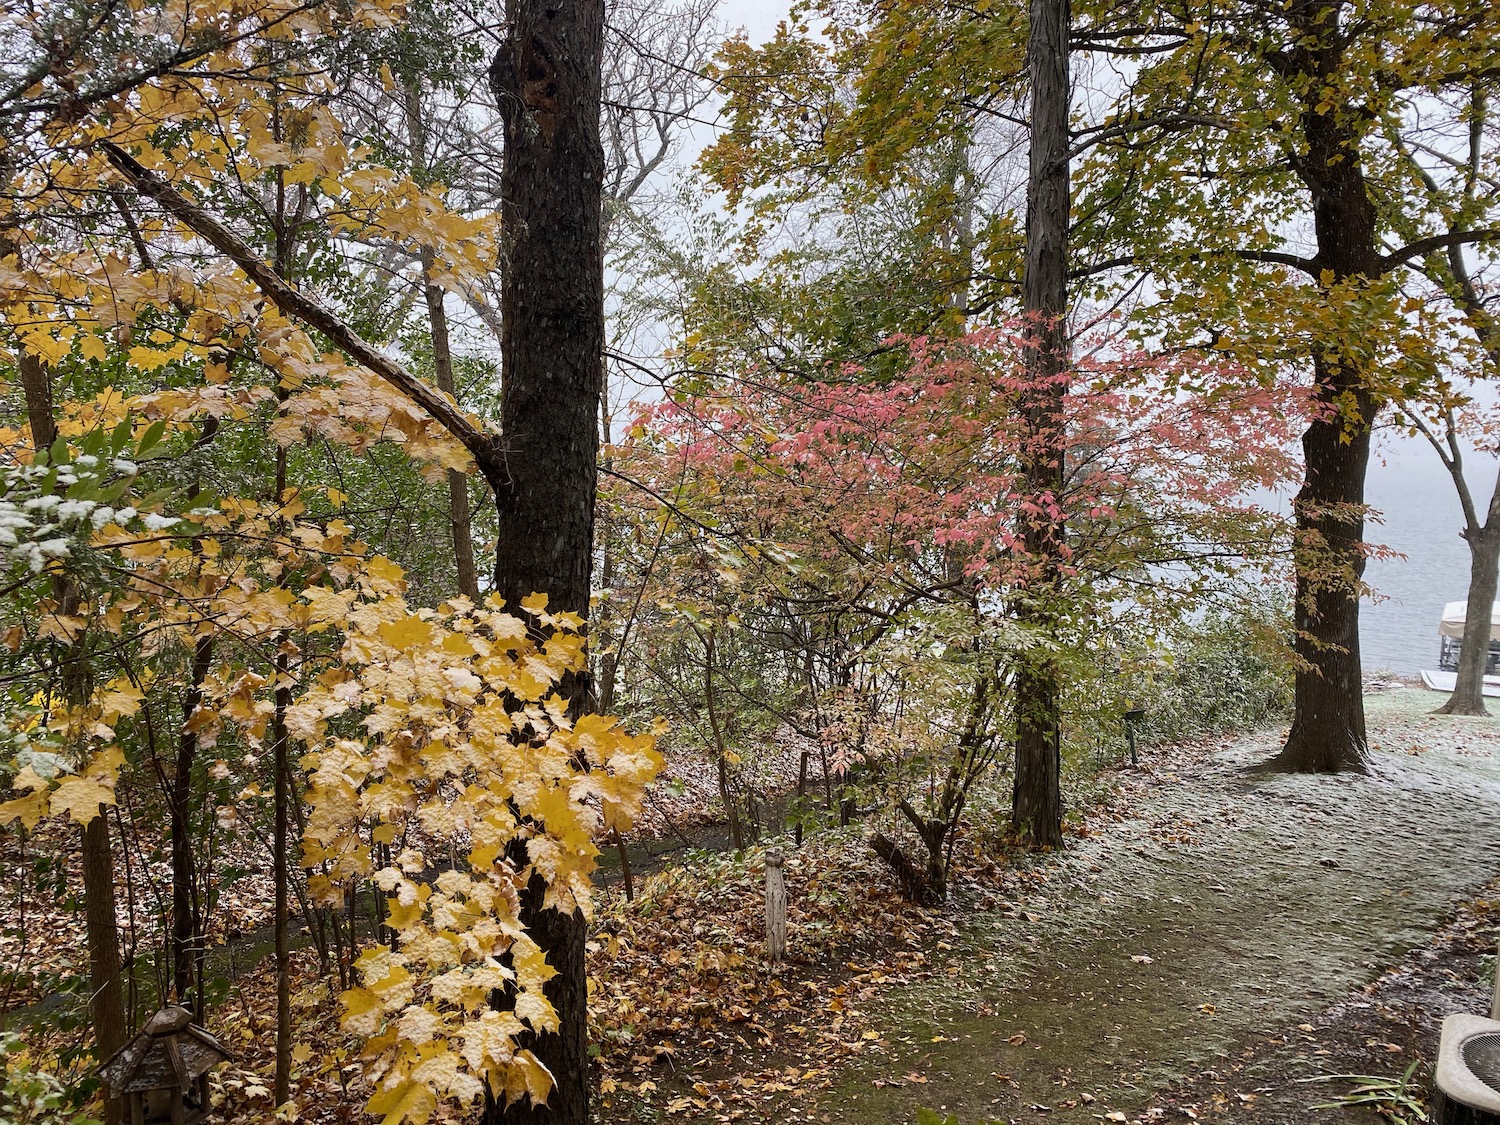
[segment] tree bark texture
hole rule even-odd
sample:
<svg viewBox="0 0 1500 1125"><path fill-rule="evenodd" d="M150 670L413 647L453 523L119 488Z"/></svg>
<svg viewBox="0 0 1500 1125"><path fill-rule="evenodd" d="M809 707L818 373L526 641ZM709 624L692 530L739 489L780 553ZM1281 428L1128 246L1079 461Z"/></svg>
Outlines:
<svg viewBox="0 0 1500 1125"><path fill-rule="evenodd" d="M1435 713L1466 715L1488 715L1483 693L1483 682L1491 640L1493 606L1500 581L1500 534L1493 519L1485 528L1469 528L1465 534L1470 549L1471 575L1466 607L1465 626L1454 693ZM1495 498L1500 501L1500 488Z"/></svg>
<svg viewBox="0 0 1500 1125"><path fill-rule="evenodd" d="M1293 722L1285 745L1270 766L1293 772L1366 771L1368 753L1363 706L1358 621L1364 558L1364 485L1377 402L1358 358L1325 344L1315 348L1313 358L1318 413L1304 435L1305 479L1294 504L1296 565L1295 648L1297 660ZM1314 260L1327 286L1382 273L1374 207L1363 175L1354 106L1324 102L1325 77L1343 72L1343 45L1338 26L1345 0L1302 0L1288 12L1296 43L1278 65L1307 89L1301 118L1305 151L1293 157L1293 169L1306 186L1312 201L1317 250Z"/></svg>
<svg viewBox="0 0 1500 1125"><path fill-rule="evenodd" d="M191 685L183 700L182 713L183 725L180 733L169 799L172 881L172 924L171 947L174 987L178 1000L201 1020L204 1002L201 989L202 961L205 954L201 904L198 893L198 871L192 842L193 776L197 752L197 734L192 728L192 719L203 698L202 686L212 663L213 638L211 634L199 637L195 643L191 674Z"/></svg>
<svg viewBox="0 0 1500 1125"><path fill-rule="evenodd" d="M449 522L454 554L458 592L476 603L480 597L472 539L472 526L467 474L451 468L447 474L449 497ZM424 296L428 313L436 384L438 388L456 399L456 391L443 289L430 280L434 264L433 254L429 249L422 254Z"/></svg>
<svg viewBox="0 0 1500 1125"><path fill-rule="evenodd" d="M547 593L550 607L589 616L599 408L603 384L604 315L601 222L603 155L599 134L600 80L604 18L604 0L517 0L507 6L506 37L488 72L504 125L503 204L501 440L497 454L480 460L498 506L495 589L512 608L533 591ZM522 920L557 972L544 988L560 1019L559 1033L537 1036L531 1047L556 1083L545 1106L487 1104L485 1125L586 1125L589 1089L586 1029L585 922L581 915L541 909L543 882L537 876L523 895ZM576 710L587 694L587 674L564 686Z"/></svg>
<svg viewBox="0 0 1500 1125"><path fill-rule="evenodd" d="M115 893L112 846L103 806L82 829L82 861L86 938L90 970L90 1012L96 1057L102 1062L124 1045L129 1033L125 1011ZM49 449L59 436L54 413L50 371L40 359L23 351L17 364L34 445L38 450ZM88 656L80 640L69 645L60 657L64 697L79 704L89 692ZM53 595L64 613L77 613L80 599L78 587L67 576L53 579ZM105 1102L105 1125L116 1125L121 1119L121 1103L112 1099ZM8 253L18 253L9 244L0 247Z"/></svg>
<svg viewBox="0 0 1500 1125"><path fill-rule="evenodd" d="M1069 127L1070 80L1069 55L1070 8L1068 0L1031 0L1028 52L1032 107L1023 304L1026 317L1028 384L1022 407L1025 430L1024 469L1030 506L1020 519L1028 573L1017 605L1020 622L1044 638L1053 631L1055 599L1066 530L1056 503L1063 486L1064 411L1069 361L1066 282L1070 212ZM1061 847L1060 740L1060 669L1040 645L1020 655L1016 678L1016 729L1012 824L1016 832L1037 846Z"/></svg>
<svg viewBox="0 0 1500 1125"><path fill-rule="evenodd" d="M766 949L768 960L778 964L786 955L787 895L784 876L784 857L778 849L771 849L766 854L766 880L765 903Z"/></svg>
<svg viewBox="0 0 1500 1125"><path fill-rule="evenodd" d="M82 857L86 931L90 968L90 1014L93 1025L97 1058L106 1060L125 1043L129 1033L125 1013L114 889L114 871L107 819L101 806L99 813L84 826L82 832L83 852ZM118 1106L113 1102L105 1107L117 1121Z"/></svg>

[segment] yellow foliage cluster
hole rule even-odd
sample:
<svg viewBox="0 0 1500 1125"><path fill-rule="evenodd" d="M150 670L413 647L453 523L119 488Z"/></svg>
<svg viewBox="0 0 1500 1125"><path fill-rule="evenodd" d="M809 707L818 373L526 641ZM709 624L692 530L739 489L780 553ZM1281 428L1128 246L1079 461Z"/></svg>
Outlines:
<svg viewBox="0 0 1500 1125"><path fill-rule="evenodd" d="M596 836L629 824L659 763L650 735L632 736L600 716L577 717L562 694L585 661L581 619L548 611L543 597L512 609L457 600L431 610L407 604L404 575L318 500L282 486L168 517L146 502L130 527L102 520L91 529L89 582L78 581L56 562L39 578L54 584L2 641L13 654L34 649L122 671L106 683L78 685L81 702L46 697L34 706L0 823L66 816L85 823L111 804L134 739L177 719L199 750L302 745L308 786L303 858L315 896L341 902L356 881L381 888L396 941L358 959L359 986L344 994L345 1026L366 1038L377 1089L369 1108L390 1122L425 1121L442 1100L545 1098L552 1078L516 1037L558 1025L542 987L554 971L519 919L523 891L544 885L546 906L588 912ZM335 116L328 70L286 64L309 44L399 21L402 0L302 4L301 0L235 0L230 6L187 0L132 1L121 15L144 40L168 34L183 50L169 69L141 64L137 79L92 102L46 78L25 93L45 120L25 160L8 165L8 198L46 214L74 215L115 234L78 239L43 221L11 222L0 244L0 366L18 367L26 357L62 371L72 367L131 388L58 404L57 428L66 442L103 430L154 427L169 448L203 447L222 423L261 425L282 448L317 438L357 453L394 441L431 476L474 468L468 450L419 406L282 312L236 265L202 252L197 237L120 185L112 145L274 258L271 233L252 219L273 195L337 252L395 248L435 283L459 292L495 269L499 216L456 211L445 187L390 167ZM30 440L22 429L0 432L5 457L28 460ZM504 1012L489 1006L496 991L510 997ZM201 652L189 691L181 680ZM312 294L313 277L288 280Z"/></svg>
<svg viewBox="0 0 1500 1125"><path fill-rule="evenodd" d="M523 1030L554 1031L559 1020L541 988L554 971L520 925L521 892L535 876L545 881L545 904L565 912L590 910L590 881L601 830L629 826L661 761L649 735L632 736L599 715L571 720L558 683L585 666L578 616L547 613L544 596L527 600L524 621L492 601L480 607L460 598L434 610L412 611L398 593L371 600L354 589L321 594L312 604L319 618L347 621L341 658L310 685L287 712L288 730L309 747L310 811L303 848L303 865L320 870L309 885L325 901L342 902L349 883L370 878L388 896L387 923L397 934L397 949L370 949L357 962L363 984L343 994L345 1028L367 1038L367 1053L378 1057L379 1090L369 1108L393 1121L424 1121L442 1096L467 1105L488 1090L500 1100L546 1096L551 1076L515 1039ZM489 997L502 989L512 998L507 1012L492 1011ZM461 844L460 858L443 869L426 854L445 856ZM373 843L393 855L390 865L375 868Z"/></svg>
<svg viewBox="0 0 1500 1125"><path fill-rule="evenodd" d="M403 570L356 540L342 519L309 520L295 490L276 504L241 497L198 515L192 537L140 536L109 524L95 534L95 545L129 561L120 587L98 592L71 616L51 607L36 627L72 644L86 627L150 642L157 653L209 633L286 653L285 671L268 677L226 655L209 673L187 728L206 749L233 730L250 747L272 738L276 687L291 688L284 733L305 747L308 813L301 855L313 895L338 904L359 884L372 883L386 894L386 922L397 936L396 948L376 947L358 960L360 984L343 995L345 1028L365 1038L377 1089L369 1108L392 1122L424 1122L442 1099L469 1105L487 1089L500 1100L546 1096L552 1077L516 1040L525 1030L552 1031L559 1021L542 988L554 971L520 922L521 893L535 877L545 884L545 906L590 912L590 881L601 833L630 825L661 761L650 735L630 735L600 716L572 717L559 687L586 666L582 622L576 614L548 612L544 595L527 599L515 617L494 598L479 606L461 598L431 610L407 604ZM86 822L115 801L115 785L125 759L116 739L150 695L151 674L101 682L80 705L41 699L30 722L67 750L51 777L24 766L13 780L14 797L0 806L0 824L18 819L30 830L46 815ZM497 990L511 997L505 1012L489 1005ZM112 413L107 395L92 407Z"/></svg>
<svg viewBox="0 0 1500 1125"><path fill-rule="evenodd" d="M464 214L449 206L443 184L420 184L407 172L385 167L370 146L355 143L329 105L334 77L319 68L271 67L277 44L335 38L356 27L390 27L402 13L400 0L361 0L350 5L237 3L233 15L243 33L169 73L150 75L88 114L58 117L46 127L49 144L32 163L13 169L9 197L29 200L38 211L88 211L101 186L120 182L103 145L117 145L188 198L213 209L256 203L268 189L289 195L304 227L321 229L335 245L392 247L433 262L430 281L461 292L494 270L499 255L498 213ZM236 359L252 360L274 375L271 384L287 395L274 436L287 445L309 433L359 450L379 440L395 440L436 479L449 469L471 469L469 454L423 411L343 356L327 353L302 326L287 319L240 270L220 260L183 259L183 233L176 223L145 208L130 219L130 240L58 242L38 225L19 223L0 245L0 362L15 362L21 350L54 366L71 357L99 363L121 354L138 378L188 367L216 386L230 380ZM183 5L179 33L185 43L221 39L216 5ZM176 3L139 11L141 21L157 27ZM162 312L181 322L161 326Z"/></svg>

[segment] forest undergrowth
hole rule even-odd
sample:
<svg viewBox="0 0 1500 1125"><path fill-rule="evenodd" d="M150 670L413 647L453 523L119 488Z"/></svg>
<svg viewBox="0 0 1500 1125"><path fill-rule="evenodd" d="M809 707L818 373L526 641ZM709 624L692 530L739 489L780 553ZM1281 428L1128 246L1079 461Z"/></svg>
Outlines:
<svg viewBox="0 0 1500 1125"><path fill-rule="evenodd" d="M1369 699L1378 771L1369 779L1267 776L1248 772L1279 732L1148 750L1138 768L1106 768L1074 795L1066 853L1026 857L979 828L993 811L979 798L959 837L948 903L937 909L909 904L866 842L874 823L763 841L742 853L698 851L636 882L633 903L614 885L602 898L591 929L589 971L600 1121L911 1121L922 1106L970 1120L1154 1120L1185 1109L1201 1117L1270 1098L1267 1085L1315 1100L1332 1092L1291 1083L1319 1072L1320 1050L1350 1066L1358 1044L1294 1051L1276 1068L1246 1066L1255 1050L1312 1019L1403 963L1500 864L1500 735L1487 720L1437 719L1424 714L1434 696L1408 690ZM236 986L208 1023L237 1056L215 1079L225 1122L270 1120L275 972L262 939L264 904L252 880L224 897L211 960ZM358 1041L342 1032L313 948L294 954L300 1044L294 1053L294 1101L281 1118L326 1123L364 1120ZM789 957L775 966L764 957L763 885L767 845L787 852ZM11 981L8 1023L45 1011L47 1028L67 1028L57 1013L80 998ZM75 954L63 895L26 932L50 935L38 967ZM1431 1048L1422 1033L1396 1049L1372 1046L1370 1064L1398 1070ZM81 1031L58 1030L30 1047L39 1059L80 1046ZM65 846L38 835L28 850ZM1235 1072L1219 1064L1246 1051Z"/></svg>

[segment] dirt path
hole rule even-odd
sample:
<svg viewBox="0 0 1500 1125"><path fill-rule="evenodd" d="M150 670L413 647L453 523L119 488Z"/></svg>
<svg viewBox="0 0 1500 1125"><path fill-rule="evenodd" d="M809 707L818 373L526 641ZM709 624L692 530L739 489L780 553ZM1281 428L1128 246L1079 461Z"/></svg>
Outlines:
<svg viewBox="0 0 1500 1125"><path fill-rule="evenodd" d="M897 989L878 1022L884 1048L813 1107L808 1119L865 1124L911 1122L919 1105L956 1113L964 1125L987 1119L1071 1122L1180 1112L1183 1083L1208 1089L1250 1042L1279 1034L1322 1013L1431 940L1462 900L1500 873L1500 721L1428 718L1437 696L1408 689L1368 699L1376 772L1372 777L1292 777L1245 772L1273 752L1273 737L1250 738L1196 762L1178 760L1130 779L1124 798L1132 811L1070 851L1038 895L1004 915L979 915L968 925L945 982ZM1221 1110L1263 1099L1307 1106L1333 1091L1292 1083L1299 1073L1318 1073L1323 1056L1310 1052L1278 1074L1261 1069L1245 1091L1215 1086ZM1400 1074L1417 1045L1387 1045L1387 1072Z"/></svg>

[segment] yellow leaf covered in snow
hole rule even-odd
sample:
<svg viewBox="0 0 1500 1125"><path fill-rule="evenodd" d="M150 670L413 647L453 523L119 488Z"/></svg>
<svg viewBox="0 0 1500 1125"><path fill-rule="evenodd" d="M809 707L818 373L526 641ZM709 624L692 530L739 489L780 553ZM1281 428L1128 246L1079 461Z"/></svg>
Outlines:
<svg viewBox="0 0 1500 1125"><path fill-rule="evenodd" d="M69 777L62 780L51 794L50 811L53 815L69 814L79 824L86 824L100 814L102 806L115 804L114 787L97 779L86 777Z"/></svg>
<svg viewBox="0 0 1500 1125"><path fill-rule="evenodd" d="M376 1093L367 1104L368 1113L384 1116L382 1125L424 1125L431 1117L436 1108L436 1098L433 1092L425 1086L409 1079Z"/></svg>
<svg viewBox="0 0 1500 1125"><path fill-rule="evenodd" d="M0 804L0 825L9 824L12 820L19 819L27 831L34 829L39 821L47 814L48 796L45 791L38 791Z"/></svg>

